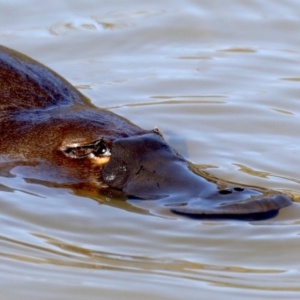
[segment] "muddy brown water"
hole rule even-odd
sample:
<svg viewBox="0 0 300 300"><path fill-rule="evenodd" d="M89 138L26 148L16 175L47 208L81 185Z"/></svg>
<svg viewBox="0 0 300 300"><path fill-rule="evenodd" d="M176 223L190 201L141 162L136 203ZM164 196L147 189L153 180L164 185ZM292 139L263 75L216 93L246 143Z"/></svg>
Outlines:
<svg viewBox="0 0 300 300"><path fill-rule="evenodd" d="M17 0L13 1L0 1L0 30L1 44L21 51L49 66L70 81L99 106L108 108L145 128L159 127L171 145L191 161L220 178L245 184L262 186L295 194L296 204L283 210L275 218L258 222L227 220L193 220L159 211L149 203L142 209L120 200L85 194L75 195L72 191L33 183L22 178L22 170L14 168L10 177L0 176L0 283L1 299L153 299L300 299L300 208L297 202L300 194L300 145L298 132L300 123L300 1L279 1L230 0L226 1L187 0L171 1L54 1Z"/></svg>

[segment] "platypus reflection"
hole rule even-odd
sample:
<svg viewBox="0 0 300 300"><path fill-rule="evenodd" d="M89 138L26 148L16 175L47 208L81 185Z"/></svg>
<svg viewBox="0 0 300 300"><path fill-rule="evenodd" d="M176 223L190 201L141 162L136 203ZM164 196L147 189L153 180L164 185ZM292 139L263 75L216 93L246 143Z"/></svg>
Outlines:
<svg viewBox="0 0 300 300"><path fill-rule="evenodd" d="M274 191L258 188L220 186L218 182L197 174L191 170L189 163L167 144L158 130L144 130L125 119L111 112L93 106L86 97L53 71L24 55L4 47L0 47L0 131L1 137L0 152L5 161L16 161L18 165L35 166L36 177L63 185L83 189L96 189L103 192L113 193L117 191L133 198L144 199L154 199L174 212L190 215L227 217L247 217L276 212L292 203L288 196Z"/></svg>

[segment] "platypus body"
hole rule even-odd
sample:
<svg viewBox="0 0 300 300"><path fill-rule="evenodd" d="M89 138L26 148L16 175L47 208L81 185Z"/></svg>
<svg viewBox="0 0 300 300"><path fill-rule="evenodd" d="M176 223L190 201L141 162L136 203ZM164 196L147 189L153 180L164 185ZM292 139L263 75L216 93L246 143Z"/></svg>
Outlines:
<svg viewBox="0 0 300 300"><path fill-rule="evenodd" d="M16 165L33 166L38 178L61 185L82 189L97 190L101 193L112 194L125 194L129 198L156 200L174 212L182 214L202 216L235 217L259 216L275 212L292 203L289 197L279 192L260 188L225 186L210 177L200 176L191 170L189 163L168 145L158 130L144 130L122 117L111 112L92 105L90 101L69 83L53 71L34 60L13 50L0 46L0 162L12 162Z"/></svg>

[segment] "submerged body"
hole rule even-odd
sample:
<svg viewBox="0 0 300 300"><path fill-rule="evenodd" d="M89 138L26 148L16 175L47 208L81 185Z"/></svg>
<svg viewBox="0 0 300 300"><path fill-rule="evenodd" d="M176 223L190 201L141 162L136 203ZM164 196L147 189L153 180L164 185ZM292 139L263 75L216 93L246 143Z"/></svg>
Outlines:
<svg viewBox="0 0 300 300"><path fill-rule="evenodd" d="M129 121L111 112L93 106L88 99L66 81L51 70L26 56L4 47L0 47L0 132L1 136L0 153L2 159L15 165L33 166L36 177L63 186L85 189L92 189L107 193L124 193L129 197L158 200L163 205L178 213L199 215L238 216L262 214L275 211L292 203L286 195L266 189L241 187L221 186L218 181L195 174L189 167L189 163L167 144L158 130L145 130L133 124Z"/></svg>

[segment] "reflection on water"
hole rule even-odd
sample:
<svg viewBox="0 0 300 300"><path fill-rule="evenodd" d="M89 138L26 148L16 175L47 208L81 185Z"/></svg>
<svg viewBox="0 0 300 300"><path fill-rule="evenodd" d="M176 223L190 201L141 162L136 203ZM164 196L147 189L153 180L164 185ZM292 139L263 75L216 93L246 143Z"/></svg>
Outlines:
<svg viewBox="0 0 300 300"><path fill-rule="evenodd" d="M188 97L181 97L183 98L182 99L176 100L172 100L171 101L172 97L165 97L167 96L162 97L158 96L155 96L151 98L160 99L168 99L170 100L152 102L148 103L142 103L126 104L121 106L107 107L107 109L117 109L121 108L128 107L150 106L155 105L156 107L162 105L160 106L173 105L183 105L185 106L189 104L223 104L226 102L219 101L199 100L187 100L183 99ZM188 98L190 98L193 96L189 96ZM201 98L200 95L199 98Z"/></svg>
<svg viewBox="0 0 300 300"><path fill-rule="evenodd" d="M300 103L299 82L299 4L296 0L264 2L231 0L226 2L187 0L158 2L148 1L60 1L55 4L31 0L13 2L1 1L0 20L1 43L25 53L48 65L73 83L97 105L107 108L126 117L144 128L159 128L173 147L194 163L199 172L208 172L222 180L283 191L291 194L299 202L299 147L298 136ZM297 299L299 295L299 268L298 262L300 211L299 203L284 209L273 219L254 222L242 222L235 220L191 220L165 212L153 215L148 212L149 207L137 208L120 199L109 199L100 195L74 193L70 190L35 183L1 169L0 188L1 224L0 247L1 273L0 277L1 299L58 299L202 299L214 298L231 299Z"/></svg>
<svg viewBox="0 0 300 300"><path fill-rule="evenodd" d="M239 171L244 172L252 176L256 176L264 178L269 178L270 174L271 173L260 171L254 170L246 166L245 166L238 164L234 164L239 167Z"/></svg>

